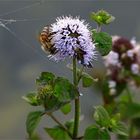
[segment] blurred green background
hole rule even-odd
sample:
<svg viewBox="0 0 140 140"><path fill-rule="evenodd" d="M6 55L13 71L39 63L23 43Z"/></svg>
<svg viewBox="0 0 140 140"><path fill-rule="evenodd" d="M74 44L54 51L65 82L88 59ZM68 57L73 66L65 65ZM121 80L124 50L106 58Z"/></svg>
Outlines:
<svg viewBox="0 0 140 140"><path fill-rule="evenodd" d="M140 20L139 16L140 10L140 0L46 0L42 1L30 0L0 0L0 18L1 23L5 23L1 19L37 19L37 20L14 22L10 24L7 24L8 29L12 32L10 32L0 25L0 140L24 140L27 136L25 128L25 123L26 117L29 111L35 109L29 106L21 97L30 91L36 90L35 83L34 82L37 76L43 71L51 71L59 75L64 76L68 76L71 80L71 73L65 66L68 62L60 63L55 63L49 60L44 52L40 49L40 45L38 41L38 37L39 33L45 25L48 25L54 22L56 17L64 15L70 15L75 16L80 15L80 17L86 20L94 29L96 26L89 18L89 13L96 10L102 9L106 10L116 17L116 20L109 26L103 28L103 30L113 35L119 35L124 36L130 39L135 36L138 41L140 40ZM84 121L81 125L81 132L84 127L92 122L92 117L93 105L97 105L103 102L99 93L98 94L92 89L87 90L81 89L83 93L88 91L88 95L86 92L81 98L82 114L84 117ZM38 132L42 135L41 137L45 140L46 135L42 127L48 126L52 126L54 123L48 118L44 118L41 123ZM101 62L95 61L93 72L101 69ZM62 121L71 118L72 114L68 117L64 116L59 112L55 112Z"/></svg>

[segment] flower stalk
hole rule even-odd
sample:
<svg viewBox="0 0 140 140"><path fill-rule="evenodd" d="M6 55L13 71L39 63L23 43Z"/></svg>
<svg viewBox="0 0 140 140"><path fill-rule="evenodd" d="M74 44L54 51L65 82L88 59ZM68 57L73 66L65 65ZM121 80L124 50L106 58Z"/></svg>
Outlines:
<svg viewBox="0 0 140 140"><path fill-rule="evenodd" d="M75 111L74 122L73 137L74 138L76 138L78 134L79 124L80 110L80 102L79 95L75 100ZM78 83L77 80L77 70L76 66L77 68L76 63L76 59L77 58L73 57L73 82L76 88Z"/></svg>
<svg viewBox="0 0 140 140"><path fill-rule="evenodd" d="M96 31L99 33L101 30L101 25L99 24L98 23Z"/></svg>

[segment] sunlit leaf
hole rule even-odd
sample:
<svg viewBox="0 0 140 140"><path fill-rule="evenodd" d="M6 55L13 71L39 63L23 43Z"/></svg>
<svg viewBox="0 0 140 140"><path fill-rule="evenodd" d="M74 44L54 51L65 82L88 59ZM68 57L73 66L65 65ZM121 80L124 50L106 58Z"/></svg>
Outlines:
<svg viewBox="0 0 140 140"><path fill-rule="evenodd" d="M26 124L26 128L29 135L30 136L31 136L39 123L41 119L41 117L43 114L43 112L41 111L37 111L33 112L30 112L27 117Z"/></svg>
<svg viewBox="0 0 140 140"><path fill-rule="evenodd" d="M65 130L58 126L57 127L51 128L45 128L45 130L53 140L71 140L71 139Z"/></svg>
<svg viewBox="0 0 140 140"><path fill-rule="evenodd" d="M65 105L61 107L61 111L66 115L71 112L71 104L69 103L67 104L65 104Z"/></svg>
<svg viewBox="0 0 140 140"><path fill-rule="evenodd" d="M108 132L106 131L108 130L103 129L105 130L102 130L99 128L93 125L93 126L88 127L85 131L84 138L84 140L110 140L110 136Z"/></svg>
<svg viewBox="0 0 140 140"><path fill-rule="evenodd" d="M36 79L36 83L39 84L52 84L55 77L56 76L52 73L48 72L42 72L39 78Z"/></svg>
<svg viewBox="0 0 140 140"><path fill-rule="evenodd" d="M111 51L112 47L112 38L108 33L104 32L99 32L97 33L96 31L92 31L93 35L92 34L93 41L97 44L95 45L97 49L103 57L104 56L106 55Z"/></svg>
<svg viewBox="0 0 140 140"><path fill-rule="evenodd" d="M108 127L110 124L110 119L111 119L108 112L107 112L105 108L101 106L97 106L96 108L95 106L94 120L95 118L96 123L103 127Z"/></svg>
<svg viewBox="0 0 140 140"><path fill-rule="evenodd" d="M69 80L66 79L62 77L58 77L55 81L54 92L55 96L60 100L58 101L64 102L68 102L74 99L78 96L78 90L74 87L76 86L72 86L74 85L70 83Z"/></svg>
<svg viewBox="0 0 140 140"><path fill-rule="evenodd" d="M117 124L112 126L112 132L116 134L127 136L128 136L128 131L125 126L122 122L118 122Z"/></svg>
<svg viewBox="0 0 140 140"><path fill-rule="evenodd" d="M74 125L74 121L67 121L65 124L66 128L72 133L73 133Z"/></svg>
<svg viewBox="0 0 140 140"><path fill-rule="evenodd" d="M50 112L48 113L53 112L59 109L67 103L61 102L59 101L58 98L52 95L53 96L46 96L45 101L44 99L44 104L46 112Z"/></svg>
<svg viewBox="0 0 140 140"><path fill-rule="evenodd" d="M138 103L133 103L135 102L126 104L126 112L125 116L129 118L136 118L140 117L140 104Z"/></svg>
<svg viewBox="0 0 140 140"><path fill-rule="evenodd" d="M41 138L37 133L33 133L29 138L29 140L41 140Z"/></svg>
<svg viewBox="0 0 140 140"><path fill-rule="evenodd" d="M93 77L88 74L83 74L82 77L82 83L83 87L89 87L93 84L94 80Z"/></svg>
<svg viewBox="0 0 140 140"><path fill-rule="evenodd" d="M97 24L101 25L106 24L104 25L109 24L115 20L115 17L108 13L108 12L104 10L101 10L95 13L96 12L93 12L91 14L91 19L95 21L96 23L97 21Z"/></svg>
<svg viewBox="0 0 140 140"><path fill-rule="evenodd" d="M38 99L36 95L38 95L34 93L31 93L27 94L27 95L22 97L23 99L33 106L37 106L40 105L40 101Z"/></svg>
<svg viewBox="0 0 140 140"><path fill-rule="evenodd" d="M55 111L61 108L66 115L70 110L70 105L68 109L68 106L63 107L63 106L67 104L71 101L73 100L78 96L79 96L77 88L67 79L62 77L55 77L55 75L49 72L43 72L39 78L37 80L38 91L37 95L37 99L39 99L41 103L45 108L45 111L48 113L54 112ZM67 107L67 109L65 108Z"/></svg>

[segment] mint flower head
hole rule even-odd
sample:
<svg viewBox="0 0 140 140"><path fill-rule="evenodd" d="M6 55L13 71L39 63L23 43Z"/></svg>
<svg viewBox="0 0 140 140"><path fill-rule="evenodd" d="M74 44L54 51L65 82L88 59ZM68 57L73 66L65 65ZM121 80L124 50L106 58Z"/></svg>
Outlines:
<svg viewBox="0 0 140 140"><path fill-rule="evenodd" d="M112 39L112 50L108 55L104 57L104 63L106 67L107 71L107 79L109 80L108 85L110 91L110 95L112 96L116 96L120 94L122 89L123 91L124 89L128 83L136 86L140 86L140 85L139 81L134 77L138 76L139 78L140 74L140 47L139 43L136 42L135 38L133 38L130 40L120 36L113 36Z"/></svg>
<svg viewBox="0 0 140 140"><path fill-rule="evenodd" d="M88 23L87 25L84 20L80 20L79 17L74 18L70 16L68 17L61 17L57 18L55 23L51 24L51 26L49 26L49 40L46 39L43 44L51 44L50 46L51 50L54 50L53 53L50 53L49 57L54 60L57 61L63 60L68 57L75 57L78 61L80 63L84 65L85 66L89 67L93 66L91 64L92 59L95 58L95 46L93 42L92 41L91 34L88 27ZM41 34L44 35L48 35L48 28L46 27L45 26ZM49 50L48 48L48 52L50 52Z"/></svg>

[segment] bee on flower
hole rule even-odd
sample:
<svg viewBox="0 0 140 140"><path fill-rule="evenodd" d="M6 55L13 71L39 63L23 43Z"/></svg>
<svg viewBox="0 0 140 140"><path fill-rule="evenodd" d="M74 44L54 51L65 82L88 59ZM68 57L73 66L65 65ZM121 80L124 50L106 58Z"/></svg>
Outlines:
<svg viewBox="0 0 140 140"><path fill-rule="evenodd" d="M44 27L42 32L40 35L40 41L42 45L42 49L46 52L49 52L49 57L54 60L57 61L63 60L68 57L75 57L79 63L80 63L85 66L90 67L92 66L91 62L95 57L95 45L92 41L91 34L89 30L88 24L86 24L84 20L80 20L79 17L74 18L70 16L68 17L60 17L56 19L56 22L52 24L48 27Z"/></svg>

